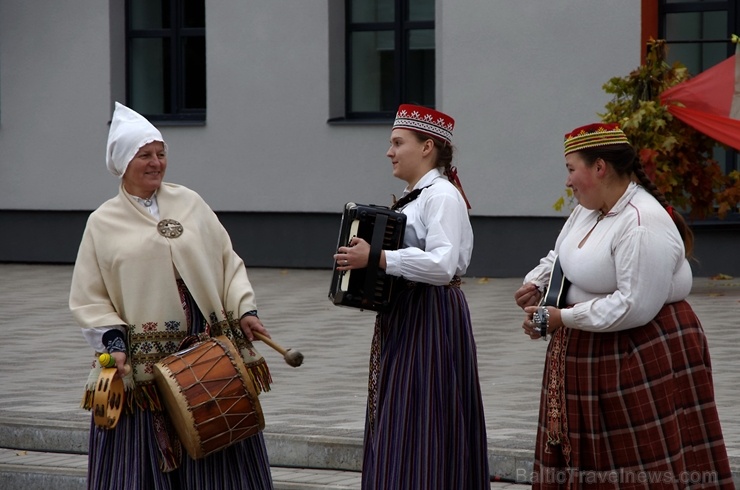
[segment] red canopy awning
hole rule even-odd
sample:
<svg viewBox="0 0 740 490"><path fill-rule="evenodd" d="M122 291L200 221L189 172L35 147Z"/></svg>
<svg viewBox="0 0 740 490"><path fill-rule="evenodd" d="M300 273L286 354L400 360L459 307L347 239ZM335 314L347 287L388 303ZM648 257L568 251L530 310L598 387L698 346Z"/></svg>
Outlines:
<svg viewBox="0 0 740 490"><path fill-rule="evenodd" d="M736 54L690 79L666 90L660 95L661 103L667 106L669 112L682 121L704 134L735 149L740 150L740 57L736 49Z"/></svg>

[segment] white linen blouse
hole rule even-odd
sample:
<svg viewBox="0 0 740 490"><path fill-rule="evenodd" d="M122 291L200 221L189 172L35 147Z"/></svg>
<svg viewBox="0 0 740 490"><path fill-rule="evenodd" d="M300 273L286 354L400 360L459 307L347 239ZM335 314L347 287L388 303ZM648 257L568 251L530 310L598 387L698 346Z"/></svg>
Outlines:
<svg viewBox="0 0 740 490"><path fill-rule="evenodd" d="M401 210L407 217L403 249L385 251L387 274L403 277L408 280L436 285L447 285L455 275L462 276L467 270L472 255L473 243L473 232L470 223L466 205L459 191L443 174L443 170L436 168L426 173L412 189L405 188L404 196L416 189L423 189L418 197Z"/></svg>
<svg viewBox="0 0 740 490"><path fill-rule="evenodd" d="M684 300L690 293L693 280L690 266L685 256L684 244L674 223L662 205L645 189L634 183L630 183L624 194L610 211L599 221L599 210L588 210L579 205L574 209L557 238L555 246L525 278L524 282L533 282L541 288L547 285L553 262L559 255L563 273L571 283L566 299L567 304L574 306L561 310L561 318L566 327L592 331L618 331L644 325L652 320L665 304Z"/></svg>

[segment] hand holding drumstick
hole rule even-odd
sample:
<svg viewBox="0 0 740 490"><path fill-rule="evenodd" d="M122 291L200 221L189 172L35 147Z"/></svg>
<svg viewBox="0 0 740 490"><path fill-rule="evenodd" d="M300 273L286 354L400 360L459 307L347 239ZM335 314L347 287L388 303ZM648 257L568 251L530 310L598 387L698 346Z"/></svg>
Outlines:
<svg viewBox="0 0 740 490"><path fill-rule="evenodd" d="M299 351L291 349L285 349L270 338L256 331L253 331L254 336L284 356L284 358L287 364L293 367L297 367L301 365L303 361L303 355Z"/></svg>
<svg viewBox="0 0 740 490"><path fill-rule="evenodd" d="M256 339L260 340L284 356L286 363L293 367L297 367L301 365L303 361L303 355L299 352L292 349L285 349L271 339L270 335L265 328L258 316L254 315L244 315L240 321L240 325L246 337L251 341Z"/></svg>

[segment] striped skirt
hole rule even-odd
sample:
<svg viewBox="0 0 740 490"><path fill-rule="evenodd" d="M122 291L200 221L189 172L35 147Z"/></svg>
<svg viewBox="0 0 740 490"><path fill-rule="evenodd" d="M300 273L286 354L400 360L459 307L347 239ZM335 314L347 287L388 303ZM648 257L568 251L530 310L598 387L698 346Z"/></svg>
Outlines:
<svg viewBox="0 0 740 490"><path fill-rule="evenodd" d="M273 489L269 464L262 433L258 434L199 460L193 460L183 451L179 469L164 473L160 468L157 434L162 434L159 425L162 418L157 417L149 410L137 410L131 413L123 413L115 429L111 430L99 429L92 423L89 440L88 490L264 490Z"/></svg>
<svg viewBox="0 0 740 490"><path fill-rule="evenodd" d="M686 301L665 305L655 319L645 326L617 332L596 333L564 328L556 332L549 344L544 377L535 455L533 489L681 489L734 488L715 402L708 345L700 322Z"/></svg>
<svg viewBox="0 0 740 490"><path fill-rule="evenodd" d="M403 290L391 311L377 316L370 362L370 377L362 475L362 489L486 490L490 487L487 455L487 440L477 366L477 358L467 302L460 287L417 285Z"/></svg>

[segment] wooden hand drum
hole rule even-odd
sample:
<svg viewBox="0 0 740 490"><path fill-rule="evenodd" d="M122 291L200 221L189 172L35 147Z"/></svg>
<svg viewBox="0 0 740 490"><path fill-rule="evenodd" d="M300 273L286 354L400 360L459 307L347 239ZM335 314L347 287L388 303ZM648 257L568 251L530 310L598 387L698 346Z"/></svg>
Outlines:
<svg viewBox="0 0 740 490"><path fill-rule="evenodd" d="M154 367L155 380L169 415L183 445L191 458L196 459L204 457L256 434L264 429L264 419L254 384L237 350L227 337L219 336L208 339L162 359Z"/></svg>

